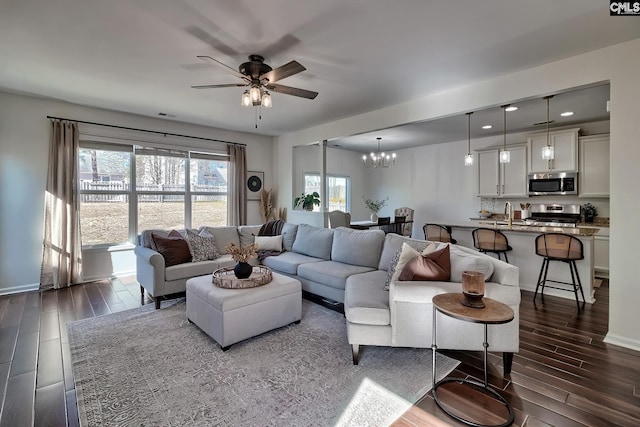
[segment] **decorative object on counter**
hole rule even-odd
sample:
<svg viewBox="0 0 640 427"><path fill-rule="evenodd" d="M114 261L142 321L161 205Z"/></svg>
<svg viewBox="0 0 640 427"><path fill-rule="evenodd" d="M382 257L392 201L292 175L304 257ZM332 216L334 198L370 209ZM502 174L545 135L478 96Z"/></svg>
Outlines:
<svg viewBox="0 0 640 427"><path fill-rule="evenodd" d="M255 243L242 247L238 246L231 242L225 249L226 253L230 254L237 263L233 270L238 279L246 279L251 275L253 268L248 262L251 257L257 257L257 246Z"/></svg>
<svg viewBox="0 0 640 427"><path fill-rule="evenodd" d="M221 288L234 289L246 289L261 286L270 283L272 280L272 272L267 266L259 266L253 267L247 263L252 270L247 277L241 279L236 276L235 267L233 268L227 267L219 269L213 272L212 279L213 284Z"/></svg>
<svg viewBox="0 0 640 427"><path fill-rule="evenodd" d="M377 168L387 168L390 166L394 166L397 155L394 153L389 154L381 151L381 137L377 137L378 147L378 152L371 152L369 156L364 155L362 156L364 166L368 168L370 167Z"/></svg>
<svg viewBox="0 0 640 427"><path fill-rule="evenodd" d="M473 157L471 153L470 152L470 147L471 127L471 114L473 114L473 112L469 112L467 113L466 113L468 120L468 149L467 153L465 157L465 166L472 166L473 164Z"/></svg>
<svg viewBox="0 0 640 427"><path fill-rule="evenodd" d="M483 273L476 271L464 271L462 274L462 292L465 297L461 300L461 304L472 308L484 308L485 306L482 300L485 290L485 281Z"/></svg>
<svg viewBox="0 0 640 427"><path fill-rule="evenodd" d="M294 208L301 206L304 210L308 211L312 211L315 205L320 206L321 201L319 197L320 197L319 193L314 191L314 192L308 194L302 193L301 196L295 198L294 203Z"/></svg>
<svg viewBox="0 0 640 427"><path fill-rule="evenodd" d="M386 206L388 199L388 197L382 200L376 200L368 199L363 196L364 203L367 208L371 211L371 222L378 222L378 213L382 207Z"/></svg>
<svg viewBox="0 0 640 427"><path fill-rule="evenodd" d="M492 213L488 211L484 210L482 210L478 212L479 216L484 219L488 218L492 216Z"/></svg>
<svg viewBox="0 0 640 427"><path fill-rule="evenodd" d="M506 140L507 142L507 135L506 120L507 108L511 105L507 104L500 107L503 108L504 121L503 119L504 125L503 148L500 152L499 157L499 163L510 163L510 153L507 149Z"/></svg>
<svg viewBox="0 0 640 427"><path fill-rule="evenodd" d="M521 213L521 219L526 219L530 217L530 210L531 204L529 203L520 203Z"/></svg>
<svg viewBox="0 0 640 427"><path fill-rule="evenodd" d="M552 96L546 96L542 99L545 99L547 104L547 108L546 131L546 145L542 149L542 159L549 161L549 168L551 171L551 165L550 161L554 159L554 147L550 143L550 134L549 128L550 122L549 103L550 99L554 97Z"/></svg>
<svg viewBox="0 0 640 427"><path fill-rule="evenodd" d="M584 221L587 223L593 223L594 219L594 218L597 214L597 210L591 203L587 203L582 206L582 213L584 217Z"/></svg>

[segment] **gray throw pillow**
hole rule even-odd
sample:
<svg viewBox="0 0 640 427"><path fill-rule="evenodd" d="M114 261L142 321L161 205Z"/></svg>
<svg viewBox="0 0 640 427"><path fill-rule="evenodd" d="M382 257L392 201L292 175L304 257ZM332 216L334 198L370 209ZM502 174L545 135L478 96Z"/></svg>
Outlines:
<svg viewBox="0 0 640 427"><path fill-rule="evenodd" d="M187 240L192 258L192 262L196 262L216 259L220 256L216 248L215 243L216 241L214 236L210 233L204 230L199 235L189 230L187 232Z"/></svg>

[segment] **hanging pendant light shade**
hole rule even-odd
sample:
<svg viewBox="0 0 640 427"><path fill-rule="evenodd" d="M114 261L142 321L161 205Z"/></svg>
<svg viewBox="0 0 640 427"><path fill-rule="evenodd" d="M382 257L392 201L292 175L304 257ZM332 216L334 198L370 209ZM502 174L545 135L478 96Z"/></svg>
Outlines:
<svg viewBox="0 0 640 427"><path fill-rule="evenodd" d="M470 127L471 121L470 123L471 114L473 114L473 112L468 112L470 113L466 113L468 118L468 148L467 153L465 157L465 166L472 166L473 164L473 157L470 152L470 145L471 129L470 131L471 125Z"/></svg>
<svg viewBox="0 0 640 427"><path fill-rule="evenodd" d="M507 137L506 119L507 109L509 106L509 104L500 107L503 108L504 124L504 129L503 148L500 152L499 159L500 163L509 163L510 161L510 153L507 149L506 143Z"/></svg>
<svg viewBox="0 0 640 427"><path fill-rule="evenodd" d="M542 158L545 160L554 160L554 147L550 143L550 133L549 129L550 121L550 116L549 107L550 99L554 96L547 96L543 98L546 99L547 105L547 112L546 127L547 125L546 134L546 145L542 149Z"/></svg>

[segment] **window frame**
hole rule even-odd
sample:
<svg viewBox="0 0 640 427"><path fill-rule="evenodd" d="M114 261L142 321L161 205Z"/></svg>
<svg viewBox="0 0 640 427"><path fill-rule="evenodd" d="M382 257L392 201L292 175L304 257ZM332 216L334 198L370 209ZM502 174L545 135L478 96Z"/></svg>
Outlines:
<svg viewBox="0 0 640 427"><path fill-rule="evenodd" d="M329 211L329 178L341 178L345 179L346 183L345 194L345 212L350 212L351 206L351 178L349 175L345 175L333 173L326 173L325 176L325 187L326 193L323 200L321 201L323 209ZM306 194L307 189L306 185L308 176L311 176L320 178L322 175L318 172L304 172L303 175L304 185L303 187Z"/></svg>

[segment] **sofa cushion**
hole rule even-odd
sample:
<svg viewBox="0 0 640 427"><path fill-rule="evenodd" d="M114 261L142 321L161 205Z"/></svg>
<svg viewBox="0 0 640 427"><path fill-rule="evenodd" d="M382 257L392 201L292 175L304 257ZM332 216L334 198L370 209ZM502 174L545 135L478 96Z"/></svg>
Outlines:
<svg viewBox="0 0 640 427"><path fill-rule="evenodd" d="M259 250L268 251L275 251L279 252L282 251L282 235L272 236L259 236L255 235L255 243Z"/></svg>
<svg viewBox="0 0 640 427"><path fill-rule="evenodd" d="M449 245L448 245L443 248L424 255L418 256L408 261L397 279L401 281L449 281L451 274L451 265Z"/></svg>
<svg viewBox="0 0 640 427"><path fill-rule="evenodd" d="M386 276L386 272L378 270L365 273L352 275L347 279L345 293L345 315L349 322L370 325L390 325L389 297L389 293L383 289Z"/></svg>
<svg viewBox="0 0 640 427"><path fill-rule="evenodd" d="M331 254L331 260L348 264L376 268L378 264L384 241L385 235L382 230L356 230L344 227L339 227L334 230Z"/></svg>
<svg viewBox="0 0 640 427"><path fill-rule="evenodd" d="M285 252L279 255L267 257L263 260L263 264L275 271L285 273L285 274L296 275L300 264L320 262L323 260L294 252Z"/></svg>
<svg viewBox="0 0 640 427"><path fill-rule="evenodd" d="M422 241L423 245L419 246L417 250L407 242L403 243L400 249L397 250L396 254L391 261L387 271L387 278L385 284L385 290L389 290L389 285L391 281L397 280L407 262L421 254L425 255L435 250L436 246L435 244L424 241Z"/></svg>
<svg viewBox="0 0 640 427"><path fill-rule="evenodd" d="M300 224L298 227L295 240L292 247L293 252L305 255L326 260L330 260L334 230L330 229L314 227L306 224Z"/></svg>
<svg viewBox="0 0 640 427"><path fill-rule="evenodd" d="M204 226L199 229L200 233L198 234L202 234L203 230L209 233L215 237L216 241L216 248L219 254L226 254L226 248L229 244L233 243L237 246L241 246L237 227L233 226L220 226L212 227L208 226Z"/></svg>
<svg viewBox="0 0 640 427"><path fill-rule="evenodd" d="M188 229L186 238L192 257L192 262L196 262L209 260L213 260L219 257L220 255L217 250L215 244L215 237L211 236L212 235L206 236L199 235Z"/></svg>
<svg viewBox="0 0 640 427"><path fill-rule="evenodd" d="M429 243L424 240L419 240L401 236L394 233L389 233L385 235L385 239L382 251L378 265L378 269L381 270L388 271L391 262L398 250L402 248L402 244L406 243L415 249L423 247Z"/></svg>
<svg viewBox="0 0 640 427"><path fill-rule="evenodd" d="M189 246L186 241L176 230L172 230L167 236L163 236L156 234L152 234L152 239L157 251L162 255L165 260L165 266L169 266L191 262L191 254Z"/></svg>
<svg viewBox="0 0 640 427"><path fill-rule="evenodd" d="M297 275L303 278L310 280L339 289L345 289L346 279L352 275L374 270L370 267L359 266L341 263L334 261L322 261L320 262L303 264L298 267Z"/></svg>
<svg viewBox="0 0 640 427"><path fill-rule="evenodd" d="M462 251L455 245L449 245L451 254L450 253L451 265L451 274L450 281L462 283L462 273L467 270L476 271L483 273L485 280L489 280L493 273L494 269L494 265L488 255L477 253L472 254Z"/></svg>
<svg viewBox="0 0 640 427"><path fill-rule="evenodd" d="M283 226L282 230L283 242L284 250L291 252L296 237L298 226L297 224L285 223Z"/></svg>
<svg viewBox="0 0 640 427"><path fill-rule="evenodd" d="M262 225L243 225L237 227L240 242L240 246L244 247L254 243L254 237L258 235L259 232Z"/></svg>
<svg viewBox="0 0 640 427"><path fill-rule="evenodd" d="M236 263L231 257L230 255L223 255L215 260L211 260L188 263L167 267L165 270L165 280L168 281L183 280L193 277L211 274L217 269L225 267L233 267Z"/></svg>

